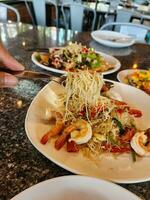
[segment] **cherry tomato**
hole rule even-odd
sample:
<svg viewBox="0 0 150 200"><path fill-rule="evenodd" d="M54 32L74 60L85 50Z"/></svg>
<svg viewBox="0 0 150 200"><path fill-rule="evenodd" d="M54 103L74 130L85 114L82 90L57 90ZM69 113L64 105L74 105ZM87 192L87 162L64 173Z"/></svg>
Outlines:
<svg viewBox="0 0 150 200"><path fill-rule="evenodd" d="M73 141L69 142L68 140L67 145L67 151L70 152L78 152L79 150L78 145Z"/></svg>

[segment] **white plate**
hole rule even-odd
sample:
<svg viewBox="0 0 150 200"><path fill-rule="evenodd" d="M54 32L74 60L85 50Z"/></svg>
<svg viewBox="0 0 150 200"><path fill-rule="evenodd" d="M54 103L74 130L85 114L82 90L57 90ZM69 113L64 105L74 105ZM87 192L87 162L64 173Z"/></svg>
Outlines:
<svg viewBox="0 0 150 200"><path fill-rule="evenodd" d="M132 37L122 34L118 32L113 31L97 30L98 31L93 31L91 34L92 38L99 43L106 46L113 47L117 48L128 47L134 44L135 42L135 41Z"/></svg>
<svg viewBox="0 0 150 200"><path fill-rule="evenodd" d="M40 183L22 192L10 200L64 200L114 200L141 200L137 196L125 189L113 183L102 180L100 180L93 178L81 176L64 176L62 177L54 178Z"/></svg>
<svg viewBox="0 0 150 200"><path fill-rule="evenodd" d="M49 159L58 165L74 173L84 175L110 180L115 182L124 183L130 183L146 181L150 180L150 157L138 158L136 162L132 161L131 155L126 154L119 156L116 158L109 154L104 154L101 159L96 162L85 157L81 152L77 153L68 153L65 149L65 147L58 151L54 147L54 139L51 139L46 145L42 145L40 142L41 137L50 129L49 124L43 123L45 118L45 112L46 108L50 106L50 104L55 103L53 98L52 93L60 94L61 90L56 82L51 82L43 88L37 95L32 102L28 110L25 121L25 129L28 137L32 144L44 155ZM123 100L133 107L140 109L143 113L143 117L137 120L137 126L141 129L145 129L150 127L150 117L149 113L150 109L150 97L144 92L140 90L130 86L118 82L114 82L114 88L111 90L120 94Z"/></svg>
<svg viewBox="0 0 150 200"><path fill-rule="evenodd" d="M114 57L104 53L97 51L96 52L103 56L105 60L111 64L114 68L107 71L101 73L104 75L110 74L116 72L121 66L121 64L119 60ZM34 52L31 57L32 60L35 64L43 69L53 72L63 74L67 74L67 72L63 70L55 69L57 68L48 67L38 62L36 58L37 52Z"/></svg>
<svg viewBox="0 0 150 200"><path fill-rule="evenodd" d="M120 82L125 83L127 84L125 80L126 76L132 74L136 71L137 71L136 69L126 69L128 70L123 70L119 72L118 71L117 78ZM141 70L139 68L138 71L146 71L147 70Z"/></svg>

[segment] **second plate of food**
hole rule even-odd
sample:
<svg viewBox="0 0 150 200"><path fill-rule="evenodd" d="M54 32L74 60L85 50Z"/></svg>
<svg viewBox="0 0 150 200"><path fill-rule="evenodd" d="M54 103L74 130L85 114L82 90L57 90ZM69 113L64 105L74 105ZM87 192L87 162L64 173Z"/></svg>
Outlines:
<svg viewBox="0 0 150 200"><path fill-rule="evenodd" d="M135 40L131 37L127 35L117 32L113 31L101 30L96 30L98 31L93 31L91 34L92 38L99 43L103 45L115 48L121 48L128 47L134 44L135 42Z"/></svg>
<svg viewBox="0 0 150 200"><path fill-rule="evenodd" d="M33 53L31 58L34 63L38 66L46 70L57 73L64 74L70 71L73 72L77 71L78 69L82 70L86 70L87 69L92 71L96 71L103 74L103 75L110 74L117 71L121 66L121 64L119 60L112 56L101 52L96 51L91 48L87 48L86 46L82 46L81 44L72 43L65 47L60 47L50 48L50 52L48 53L36 52Z"/></svg>
<svg viewBox="0 0 150 200"><path fill-rule="evenodd" d="M123 70L118 73L117 75L117 79L121 82L135 87L142 90L148 94L150 95L150 70L134 69L126 69L128 70Z"/></svg>

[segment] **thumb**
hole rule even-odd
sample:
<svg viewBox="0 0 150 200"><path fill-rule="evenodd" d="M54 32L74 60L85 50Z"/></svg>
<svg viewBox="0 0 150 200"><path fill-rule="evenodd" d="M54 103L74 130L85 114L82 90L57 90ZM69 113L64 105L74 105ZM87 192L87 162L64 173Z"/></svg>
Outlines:
<svg viewBox="0 0 150 200"><path fill-rule="evenodd" d="M7 49L5 49L3 45L0 43L0 60L3 65L8 68L15 71L20 71L24 70L24 66L20 63L12 56L10 54Z"/></svg>
<svg viewBox="0 0 150 200"><path fill-rule="evenodd" d="M16 60L11 56L8 54L6 56L5 54L5 59L2 59L3 64L8 68L14 71L20 71L24 70L24 66Z"/></svg>
<svg viewBox="0 0 150 200"><path fill-rule="evenodd" d="M17 78L10 74L2 72L0 72L0 88L7 87L11 87L15 86L18 82Z"/></svg>

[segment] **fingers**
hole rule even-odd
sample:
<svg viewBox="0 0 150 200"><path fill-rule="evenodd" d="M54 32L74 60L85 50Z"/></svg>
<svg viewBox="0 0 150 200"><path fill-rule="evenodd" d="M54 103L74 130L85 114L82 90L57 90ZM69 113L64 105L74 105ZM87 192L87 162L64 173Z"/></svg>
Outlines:
<svg viewBox="0 0 150 200"><path fill-rule="evenodd" d="M2 45L1 43L0 46L0 61L1 61L3 65L12 70L16 71L20 71L24 70L24 66L12 57L9 53Z"/></svg>
<svg viewBox="0 0 150 200"><path fill-rule="evenodd" d="M2 72L0 72L0 88L5 87L11 87L15 86L18 82L17 78L10 74Z"/></svg>

